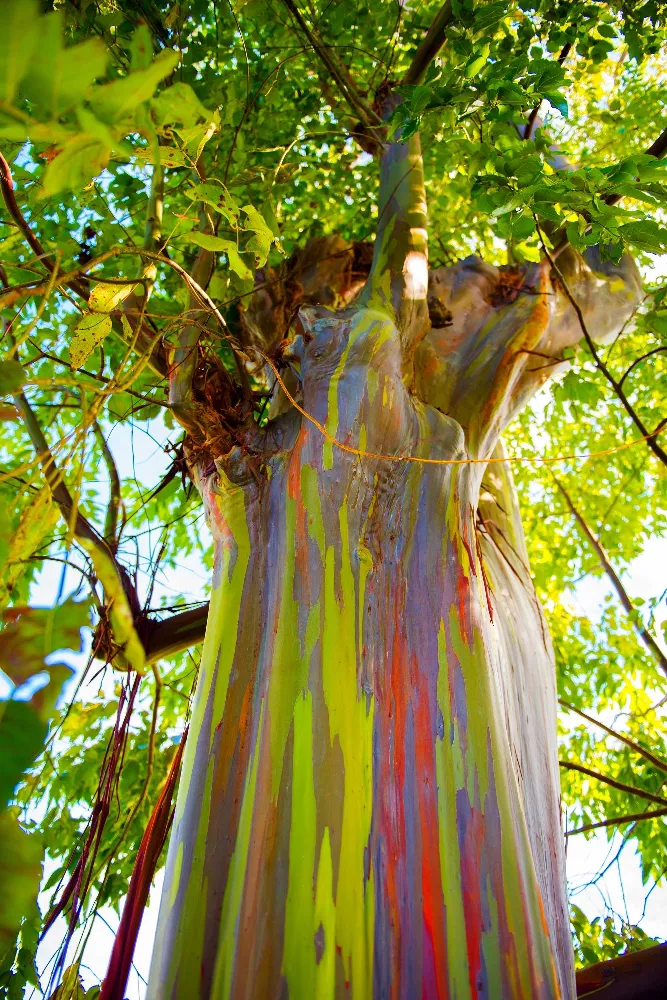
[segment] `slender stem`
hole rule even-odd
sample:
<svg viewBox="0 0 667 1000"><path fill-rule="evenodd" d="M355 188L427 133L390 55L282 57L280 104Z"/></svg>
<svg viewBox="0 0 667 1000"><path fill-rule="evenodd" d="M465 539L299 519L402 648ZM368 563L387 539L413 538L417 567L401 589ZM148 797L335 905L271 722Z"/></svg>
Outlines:
<svg viewBox="0 0 667 1000"><path fill-rule="evenodd" d="M68 287L87 303L90 290L81 278L98 263L115 255L115 250L108 251L81 267L54 278L56 266L50 259L22 213L16 200L11 170L5 157L0 152L0 187L6 207L44 268L52 275L52 281L31 287L20 285L7 290L0 300L0 307L7 307L22 297L24 293L31 294L46 293L52 287ZM145 244L146 249L158 249L159 227L162 219L163 173L159 166L154 171ZM145 329L142 321L137 337L137 344L141 350L150 350L150 364L154 371L163 376L167 374L167 366L161 341ZM119 311L112 315L114 334L125 340ZM150 282L154 280L155 275L151 275Z"/></svg>
<svg viewBox="0 0 667 1000"><path fill-rule="evenodd" d="M562 483L552 473L552 478L574 517L584 536L597 556L600 563L616 592L636 631L663 671L667 674L667 657L641 620L637 611L613 567L605 550L598 539L591 530L580 512L576 507Z"/></svg>
<svg viewBox="0 0 667 1000"><path fill-rule="evenodd" d="M608 727L600 721L583 712L562 699L559 699L559 703L566 709L575 713L590 723L596 726L625 745L630 749L639 754L660 770L667 773L667 763L629 738Z"/></svg>
<svg viewBox="0 0 667 1000"><path fill-rule="evenodd" d="M134 820L147 797L153 772L159 706L162 689L162 679L159 669L155 663L151 667L154 676L155 688L147 753L145 778L139 795L134 803L119 835L113 845L107 852L107 861L102 863L93 877L93 881L97 878L102 868L106 863L107 869L100 891L101 895L111 873L110 864L115 858Z"/></svg>
<svg viewBox="0 0 667 1000"><path fill-rule="evenodd" d="M568 761L559 761L560 767L569 770L573 770L579 772L626 793L633 795L667 806L667 799L661 796L656 795L634 786L628 785L581 765Z"/></svg>
<svg viewBox="0 0 667 1000"><path fill-rule="evenodd" d="M625 380L635 367L648 358L658 353L667 352L667 347L661 346L650 350L640 357L636 358L621 377L618 384L622 386Z"/></svg>

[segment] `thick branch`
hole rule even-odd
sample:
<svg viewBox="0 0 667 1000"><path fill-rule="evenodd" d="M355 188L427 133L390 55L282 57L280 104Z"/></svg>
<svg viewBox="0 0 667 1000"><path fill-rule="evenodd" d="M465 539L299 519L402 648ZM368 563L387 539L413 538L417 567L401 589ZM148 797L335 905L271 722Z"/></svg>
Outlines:
<svg viewBox="0 0 667 1000"><path fill-rule="evenodd" d="M52 453L36 417L23 393L16 393L14 397L14 401L21 414L27 431L38 458L51 493L68 528L72 528L76 537L80 539L85 539L95 546L100 546L112 557L111 551L104 540L82 514L77 510L75 515L75 505L68 488L63 480Z"/></svg>
<svg viewBox="0 0 667 1000"><path fill-rule="evenodd" d="M633 795L667 806L667 799L644 790L621 782L581 765L568 761L559 761L560 767L569 770L573 770L586 775L626 793Z"/></svg>
<svg viewBox="0 0 667 1000"><path fill-rule="evenodd" d="M660 1000L664 997L667 978L667 944L662 944L637 952L622 955L609 961L601 962L576 973L577 994L578 998L594 995L597 1000Z"/></svg>
<svg viewBox="0 0 667 1000"><path fill-rule="evenodd" d="M203 642L205 635L209 606L209 604L181 613L175 614L164 620L156 622L150 621L147 626L147 635L145 641L145 653L147 665L155 662L162 658L176 654Z"/></svg>
<svg viewBox="0 0 667 1000"><path fill-rule="evenodd" d="M414 135L406 142L401 142L399 136L385 147L381 162L379 200L379 214L372 266L367 284L361 298L366 305L394 313L406 346L420 339L428 321L427 295L428 287L428 242L427 213L421 147L418 135ZM392 96L387 103L387 116L395 106L395 100Z"/></svg>
<svg viewBox="0 0 667 1000"><path fill-rule="evenodd" d="M454 20L451 2L447 0L438 13L431 26L426 36L420 44L402 81L404 85L416 85L421 81L429 66L443 45L446 39L446 30Z"/></svg>
<svg viewBox="0 0 667 1000"><path fill-rule="evenodd" d="M624 587L609 560L608 556L599 540L593 533L579 511L574 505L572 500L565 488L557 478L553 476L554 482L564 498L568 507L575 518L584 536L597 556L599 561L616 592L636 631L663 671L667 674L667 658L654 638L641 621Z"/></svg>

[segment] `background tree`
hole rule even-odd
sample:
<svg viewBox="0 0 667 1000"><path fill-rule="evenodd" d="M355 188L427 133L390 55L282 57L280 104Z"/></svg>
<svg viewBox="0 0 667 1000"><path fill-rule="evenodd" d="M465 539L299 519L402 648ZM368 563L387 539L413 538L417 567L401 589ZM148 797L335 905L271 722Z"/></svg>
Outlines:
<svg viewBox="0 0 667 1000"><path fill-rule="evenodd" d="M137 922L162 850L184 744L183 770L150 990L153 995L274 995L286 984L290 995L399 994L573 995L572 958L563 885L552 651L540 599L553 635L565 728L560 757L569 831L621 827L653 882L665 872L663 653L654 633L654 612L629 597L618 574L649 538L664 532L660 394L665 325L661 284L640 286L633 261L665 250L667 234L657 221L663 200L663 4L582 4L352 5L95 3L38 5L5 0L0 55L3 219L2 491L5 496L2 669L16 688L2 706L3 792L3 991L15 996L32 980L36 936L64 914L69 931L50 980L56 984L78 924L89 929L99 908L129 895L103 996L122 996ZM66 671L43 657L76 643L93 606L89 677L102 677L100 693L73 690L55 711ZM580 963L651 942L636 928L609 922L602 931L574 910ZM582 573L604 574L615 588L601 629L572 612L567 596ZM195 551L213 569L212 606L184 609L177 567ZM167 445L159 483L144 483L127 458L137 425ZM64 567L54 609L38 606L45 560ZM42 917L35 906L44 843L51 862L52 906ZM76 995L81 947L76 947L61 992ZM525 410L529 397L553 374L556 386Z"/></svg>

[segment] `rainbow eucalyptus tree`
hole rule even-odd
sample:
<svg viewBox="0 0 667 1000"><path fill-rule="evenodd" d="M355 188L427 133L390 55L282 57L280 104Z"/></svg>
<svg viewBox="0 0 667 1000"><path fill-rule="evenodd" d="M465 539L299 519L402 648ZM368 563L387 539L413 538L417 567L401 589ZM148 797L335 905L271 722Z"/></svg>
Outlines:
<svg viewBox="0 0 667 1000"><path fill-rule="evenodd" d="M36 764L60 681L0 719L0 748L13 744L5 720L32 719L33 731L0 788L2 811L26 768L34 767L16 801L38 799L60 886L43 926L68 916L68 944L94 890L96 907L121 900L134 853L136 865L101 1000L123 997L134 939L169 822L171 795L181 768L148 992L151 1000L573 998L575 985L559 801L555 655L533 581L504 431L581 342L638 440L601 446L604 456L634 444L667 464L649 418L659 347L632 340L636 357L623 376L613 374L597 347L630 330L642 293L631 251L665 250L667 231L617 205L621 197L666 202L660 164L667 133L641 154L650 124L636 112L649 85L664 94L663 68L642 74L610 56L621 26L632 66L653 55L664 33L662 6L517 4L426 3L431 26L381 0L350 13L347 4L235 3L225 21L214 3L60 4L44 18L34 0L5 0L7 29L0 41L0 185L9 232L0 267L3 318L2 421L19 427L4 445L0 487L30 496L3 545L1 667L18 686L43 669L46 645L73 643L86 610L69 601L52 610L26 608L24 572L46 553L76 564L95 595L97 614L92 657L129 672L111 727L107 705L62 716L66 765ZM537 119L544 101L566 114L564 90L583 105L581 78L600 84L599 64L614 73L634 126L619 139L621 162L573 169ZM163 501L181 474L199 493L215 547L209 606L176 614L151 601L159 559L174 568L196 529L183 528L190 493ZM132 427L138 406L176 435L172 468L148 495L119 473L108 438L116 421ZM33 837L22 888L0 857L0 895L22 896L0 928L0 944L19 935L8 964L0 953L0 993L21 968L39 876L40 848ZM204 641L186 742L174 751L172 729L183 721L183 678L163 683L157 663ZM595 535L559 479L558 487L658 663L667 659L636 614ZM654 772L628 785L615 757L620 781L571 763L615 789L667 806ZM134 725L147 665L156 669L152 721ZM70 779L73 803L90 803L87 827L58 804ZM13 812L0 818L17 858L24 835ZM132 576L130 541L152 567L151 583ZM607 137L618 128L588 103L590 131ZM648 395L638 405L625 380L641 364ZM100 490L93 455L105 468L110 494L99 518ZM161 548L147 553L138 539L162 522ZM601 825L625 822L611 799ZM90 792L90 761L99 750L99 784ZM478 234L490 260L465 254ZM538 473L544 441L537 438L528 459ZM656 296L651 316L664 329L663 298ZM288 170L294 147L307 184ZM429 243L442 249L446 263L429 263ZM660 770L662 759L625 740ZM80 954L64 978L75 989ZM659 41L641 41L649 19Z"/></svg>
<svg viewBox="0 0 667 1000"><path fill-rule="evenodd" d="M276 377L273 411L264 427L249 419L227 431L232 406L218 408L210 371L189 362L193 330L186 329L172 369L171 401L189 431L189 464L202 497L215 545L215 566L200 674L181 778L149 986L150 997L573 997L573 964L565 894L556 734L555 672L551 645L532 585L510 469L504 459L499 434L584 333L601 342L618 334L635 307L640 287L632 259L602 264L595 250L582 257L569 249L534 266L494 267L475 257L429 272L427 206L419 138L399 135L379 144L379 217L372 260L363 281L354 269L354 249L326 239L308 247L301 261L305 299L287 330L269 273L245 312L241 344ZM483 530L492 519L508 545L501 555ZM291 392L278 370L291 372Z"/></svg>

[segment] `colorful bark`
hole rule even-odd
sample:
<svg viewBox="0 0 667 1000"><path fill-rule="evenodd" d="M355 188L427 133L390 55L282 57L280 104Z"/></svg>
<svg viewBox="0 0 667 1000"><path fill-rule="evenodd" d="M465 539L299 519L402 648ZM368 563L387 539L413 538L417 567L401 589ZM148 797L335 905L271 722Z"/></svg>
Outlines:
<svg viewBox="0 0 667 1000"><path fill-rule="evenodd" d="M289 996L556 996L556 977L520 794L509 753L502 699L485 636L490 627L473 520L481 468L379 463L342 454L308 424L291 424L295 440L268 461L263 482L233 480L225 463L202 484L216 541L216 569L210 618L174 830L152 980L152 996L278 996L285 987ZM403 385L394 327L385 314L363 309L332 320L314 318L303 362L304 406L339 439L366 450L454 459L465 454L462 428L436 410L414 402Z"/></svg>
<svg viewBox="0 0 667 1000"><path fill-rule="evenodd" d="M200 461L198 479L215 542L215 567L209 621L174 824L149 990L150 998L463 998L550 998L574 995L558 809L558 770L555 749L556 703L553 658L530 580L511 480L499 465L486 466L505 424L553 369L534 362L574 341L572 311L542 265L516 274L471 260L431 276L431 313L452 316L452 326L428 330L424 193L418 139L385 153L379 229L371 275L356 304L342 310L302 307L289 355L300 368L300 405L336 440L361 453L344 452L292 407L211 465ZM616 296L615 324L624 322L633 304L632 274L625 263L608 279L576 261L568 272L596 322L594 286ZM262 343L274 337L258 305L254 335Z"/></svg>

